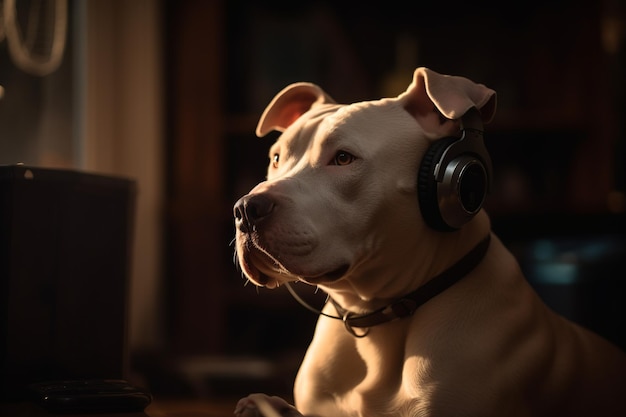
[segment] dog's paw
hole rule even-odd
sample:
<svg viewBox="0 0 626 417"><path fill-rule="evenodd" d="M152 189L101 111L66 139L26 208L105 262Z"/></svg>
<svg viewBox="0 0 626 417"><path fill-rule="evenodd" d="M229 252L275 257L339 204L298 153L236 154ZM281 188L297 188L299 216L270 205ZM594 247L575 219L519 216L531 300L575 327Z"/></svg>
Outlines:
<svg viewBox="0 0 626 417"><path fill-rule="evenodd" d="M239 401L235 409L234 413L236 417L304 417L295 408L280 397L272 396L271 397L264 394L250 394L250 395L240 400Z"/></svg>

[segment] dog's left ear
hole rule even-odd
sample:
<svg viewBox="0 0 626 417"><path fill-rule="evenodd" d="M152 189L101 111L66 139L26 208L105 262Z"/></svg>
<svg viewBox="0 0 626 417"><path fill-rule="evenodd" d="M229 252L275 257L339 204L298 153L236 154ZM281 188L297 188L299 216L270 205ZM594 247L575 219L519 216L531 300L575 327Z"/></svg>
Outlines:
<svg viewBox="0 0 626 417"><path fill-rule="evenodd" d="M483 123L488 123L493 119L496 107L496 93L482 84L476 83L466 78L457 76L443 75L424 67L415 69L413 81L405 92L398 97L407 111L414 116L427 131L442 133L437 131L446 129L443 118L453 120L458 120L472 107L479 108Z"/></svg>
<svg viewBox="0 0 626 417"><path fill-rule="evenodd" d="M257 136L261 137L273 130L283 132L303 114L309 110L312 106L320 104L335 104L335 101L318 86L311 83L300 82L289 85L277 94L263 112L256 129Z"/></svg>

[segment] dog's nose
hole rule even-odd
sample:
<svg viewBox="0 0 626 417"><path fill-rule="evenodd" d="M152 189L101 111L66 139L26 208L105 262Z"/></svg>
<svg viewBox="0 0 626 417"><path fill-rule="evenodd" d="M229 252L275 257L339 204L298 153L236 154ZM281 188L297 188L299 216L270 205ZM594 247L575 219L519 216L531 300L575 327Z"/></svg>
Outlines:
<svg viewBox="0 0 626 417"><path fill-rule="evenodd" d="M243 232L250 232L254 229L259 220L269 215L274 210L274 202L266 196L262 194L248 194L237 201L234 206L234 214L237 227Z"/></svg>

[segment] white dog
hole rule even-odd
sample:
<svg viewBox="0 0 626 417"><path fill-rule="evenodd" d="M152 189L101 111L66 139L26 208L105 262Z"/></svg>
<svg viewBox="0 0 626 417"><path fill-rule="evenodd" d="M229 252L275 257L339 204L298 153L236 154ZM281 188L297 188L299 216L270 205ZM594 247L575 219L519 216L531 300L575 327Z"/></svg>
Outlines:
<svg viewBox="0 0 626 417"><path fill-rule="evenodd" d="M287 87L273 99L261 117L256 133L261 137L274 129L283 132L271 149L267 179L235 203L236 251L244 275L255 284L273 288L292 281L302 281L323 289L330 297L321 314L313 338L297 376L294 389L295 407L280 398L255 393L239 401L234 414L241 416L482 416L626 416L626 355L604 339L560 317L545 306L524 278L514 257L490 231L490 222L481 205L491 183L491 164L482 141L482 123L491 121L495 111L496 92L462 77L441 75L426 68L418 68L408 89L397 97L345 105L337 104L316 85L301 82Z"/></svg>

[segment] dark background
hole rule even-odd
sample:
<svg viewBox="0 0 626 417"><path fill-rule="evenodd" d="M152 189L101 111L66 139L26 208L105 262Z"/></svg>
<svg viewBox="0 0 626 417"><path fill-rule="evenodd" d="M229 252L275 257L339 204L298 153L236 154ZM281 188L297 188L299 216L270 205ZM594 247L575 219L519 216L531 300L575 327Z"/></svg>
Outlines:
<svg viewBox="0 0 626 417"><path fill-rule="evenodd" d="M589 1L465 2L302 2L292 3L236 0L223 2L165 1L168 104L168 201L166 266L167 270L167 345L164 352L139 352L134 359L139 371L156 374L154 363L167 363L174 358L264 358L279 366L278 388L290 392L291 378L311 336L316 317L295 302L285 290L269 291L246 284L232 261L232 204L264 177L271 138L257 139L253 133L260 113L278 91L293 81L311 81L320 85L339 102L347 103L398 94L410 84L415 67L426 66L440 73L462 75L498 91L498 108L494 122L486 127L486 142L494 163L496 185L486 204L495 230L514 251L533 284L552 307L624 346L624 267L619 264L624 254L625 179L624 175L625 139L624 11L619 1ZM199 377L210 395L230 386L223 379L211 377L212 361L207 359L207 375ZM163 380L152 374L153 389L186 390L180 386L173 387L171 373L165 388ZM297 284L306 299L320 306L325 297ZM247 390L239 379L235 391ZM217 105L206 98L218 96Z"/></svg>

